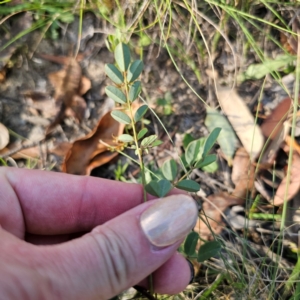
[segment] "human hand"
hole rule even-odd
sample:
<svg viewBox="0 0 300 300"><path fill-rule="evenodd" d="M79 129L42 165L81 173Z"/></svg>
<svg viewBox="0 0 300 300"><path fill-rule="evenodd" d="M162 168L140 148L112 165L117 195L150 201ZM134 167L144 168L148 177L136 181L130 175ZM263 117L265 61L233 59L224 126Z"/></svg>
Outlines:
<svg viewBox="0 0 300 300"><path fill-rule="evenodd" d="M153 272L154 291L158 293L173 294L182 291L190 281L191 273L189 264L176 250L184 237L192 228L197 218L197 209L195 203L188 196L184 195L143 203L142 189L140 185L130 184L90 177L84 177L43 171L7 168L1 167L0 172L0 238L1 242L0 253L0 281L1 299L107 299L136 284L146 286L146 277Z"/></svg>

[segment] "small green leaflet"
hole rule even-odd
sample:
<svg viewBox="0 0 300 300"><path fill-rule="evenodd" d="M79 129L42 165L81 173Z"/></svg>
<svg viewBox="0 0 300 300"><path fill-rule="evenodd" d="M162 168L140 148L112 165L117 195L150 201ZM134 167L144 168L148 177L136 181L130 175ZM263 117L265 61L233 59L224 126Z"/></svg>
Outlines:
<svg viewBox="0 0 300 300"><path fill-rule="evenodd" d="M172 187L171 183L167 180L166 179L162 179L158 181L154 180L150 181L145 187L146 191L150 194L161 198L168 194L168 193L172 188Z"/></svg>
<svg viewBox="0 0 300 300"><path fill-rule="evenodd" d="M179 190L180 189L190 192L198 192L200 189L200 185L196 182L192 180L186 179L187 180L183 180L177 183L176 186Z"/></svg>
<svg viewBox="0 0 300 300"><path fill-rule="evenodd" d="M122 74L117 68L115 65L111 64L106 64L105 67L105 72L108 77L115 83L119 85L123 83L124 82L124 78Z"/></svg>
<svg viewBox="0 0 300 300"><path fill-rule="evenodd" d="M162 166L162 172L165 178L170 181L174 181L177 175L177 165L174 159L170 159L170 160L165 161L163 165Z"/></svg>
<svg viewBox="0 0 300 300"><path fill-rule="evenodd" d="M205 138L200 138L200 139L190 142L186 149L185 156L186 161L188 164L188 165L192 166L194 162L200 160L202 156L204 143L205 143Z"/></svg>
<svg viewBox="0 0 300 300"><path fill-rule="evenodd" d="M275 71L279 71L281 69L285 67L290 63L294 62L295 61L295 57L291 55L287 54L283 54L285 55L279 55L274 59L267 59L262 62L263 63L257 64L251 64L244 73L240 76L239 80L244 81L249 79L253 79L255 80L260 79L264 77L268 74Z"/></svg>
<svg viewBox="0 0 300 300"><path fill-rule="evenodd" d="M123 112L117 110L114 110L111 112L111 116L117 121L124 124L130 124L131 122L131 121L128 115Z"/></svg>
<svg viewBox="0 0 300 300"><path fill-rule="evenodd" d="M144 115L147 111L148 109L148 105L141 105L143 106L139 107L135 114L134 119L135 122L137 122L141 120Z"/></svg>
<svg viewBox="0 0 300 300"><path fill-rule="evenodd" d="M115 51L115 59L121 71L123 72L127 71L128 67L130 63L131 58L130 57L130 52L129 48L126 44L122 43L120 43L116 46Z"/></svg>
<svg viewBox="0 0 300 300"><path fill-rule="evenodd" d="M129 93L129 100L132 102L137 98L141 90L141 82L139 81L135 81L130 88Z"/></svg>
<svg viewBox="0 0 300 300"><path fill-rule="evenodd" d="M198 252L198 256L197 261L199 262L203 262L210 258L215 256L218 255L221 250L222 246L220 242L216 241L210 241L201 246Z"/></svg>
<svg viewBox="0 0 300 300"><path fill-rule="evenodd" d="M186 149L189 144L193 141L195 140L191 134L188 133L184 135L183 142L184 149Z"/></svg>
<svg viewBox="0 0 300 300"><path fill-rule="evenodd" d="M153 147L161 145L163 142L160 140L155 140L151 145L151 147Z"/></svg>
<svg viewBox="0 0 300 300"><path fill-rule="evenodd" d="M214 128L218 127L222 128L222 130L219 135L217 139L218 143L228 162L229 166L231 166L233 157L238 143L238 140L234 131L231 125L225 116L216 110L215 109L207 108L207 115L205 120L205 124L210 132L212 132Z"/></svg>
<svg viewBox="0 0 300 300"><path fill-rule="evenodd" d="M132 82L138 78L142 71L144 66L143 67L143 62L140 60L136 60L131 64L127 73L127 80L128 82Z"/></svg>
<svg viewBox="0 0 300 300"><path fill-rule="evenodd" d="M118 140L123 142L126 143L133 142L134 140L134 139L131 135L127 134L123 134L119 136L118 139Z"/></svg>
<svg viewBox="0 0 300 300"><path fill-rule="evenodd" d="M184 244L184 252L187 256L191 256L195 255L196 248L199 237L199 234L193 231L189 233L189 234L186 238Z"/></svg>
<svg viewBox="0 0 300 300"><path fill-rule="evenodd" d="M221 128L217 128L219 127L213 129L213 130L206 139L204 146L203 152L203 156L206 156L209 152L215 143L218 137L221 130Z"/></svg>
<svg viewBox="0 0 300 300"><path fill-rule="evenodd" d="M151 145L157 138L157 136L155 135L151 135L147 137L142 140L141 145L141 146L146 147Z"/></svg>
<svg viewBox="0 0 300 300"><path fill-rule="evenodd" d="M137 136L138 140L142 138L143 136L144 138L144 136L148 131L148 129L146 128L144 128L140 130Z"/></svg>
<svg viewBox="0 0 300 300"><path fill-rule="evenodd" d="M215 154L211 154L206 156L205 157L196 163L195 167L198 168L202 168L206 166L211 164L216 161L217 156Z"/></svg>
<svg viewBox="0 0 300 300"><path fill-rule="evenodd" d="M121 90L114 86L107 86L105 89L106 95L115 101L115 102L120 103L122 104L127 103L126 97L124 93Z"/></svg>
<svg viewBox="0 0 300 300"><path fill-rule="evenodd" d="M203 167L202 168L203 171L206 172L211 173L215 173L219 168L219 166L217 162L215 161L210 164Z"/></svg>

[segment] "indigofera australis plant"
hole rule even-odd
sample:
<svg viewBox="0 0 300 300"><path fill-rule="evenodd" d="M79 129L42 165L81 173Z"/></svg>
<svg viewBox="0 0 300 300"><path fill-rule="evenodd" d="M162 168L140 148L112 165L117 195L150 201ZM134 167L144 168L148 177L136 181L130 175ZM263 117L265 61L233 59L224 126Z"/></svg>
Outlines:
<svg viewBox="0 0 300 300"><path fill-rule="evenodd" d="M200 185L195 181L188 178L194 169L202 168L216 161L216 154L209 154L220 132L221 128L215 128L208 137L199 139L192 142L187 147L182 163L186 172L178 179L179 175L178 164L174 159L167 160L162 166L161 171L163 178L157 178L146 182L146 170L143 159L144 153L148 153L150 149L154 148L162 143L156 135L148 135L148 129L144 127L138 131L138 125L149 108L147 104L143 104L136 110L136 103L141 91L141 81L138 79L142 72L144 66L142 60L137 60L131 61L131 57L129 48L125 43L121 43L116 46L114 53L116 64L105 64L105 70L106 74L112 81L115 85L110 85L105 88L106 94L118 104L117 108L111 112L111 116L120 123L130 126L131 134L122 134L116 137L117 146L107 146L112 151L122 152L125 148L134 149L135 153L138 157L141 174L144 193L144 201L147 201L147 192L157 197L163 197L168 194L173 187L193 193L199 191ZM189 250L187 254L194 252L191 248L195 243L195 238L190 246L191 238L189 238L184 248Z"/></svg>

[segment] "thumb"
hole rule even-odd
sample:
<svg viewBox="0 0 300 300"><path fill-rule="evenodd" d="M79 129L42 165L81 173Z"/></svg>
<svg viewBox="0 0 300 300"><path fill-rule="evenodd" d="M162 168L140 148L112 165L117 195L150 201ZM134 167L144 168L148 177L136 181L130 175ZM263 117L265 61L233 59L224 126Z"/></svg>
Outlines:
<svg viewBox="0 0 300 300"><path fill-rule="evenodd" d="M61 299L108 299L141 281L156 270L172 257L184 237L195 225L198 213L197 207L193 199L186 195L173 195L168 197L142 204L102 225L97 227L90 233L76 240L56 246L46 246L38 248L43 252L43 256L47 261L44 265L44 271L48 276L55 291L55 295L59 295ZM174 264L165 264L173 267L172 271L177 279L177 283L181 281L181 290L187 285L190 275L188 264L182 269L182 258L179 270L174 269ZM159 279L154 278L155 285Z"/></svg>

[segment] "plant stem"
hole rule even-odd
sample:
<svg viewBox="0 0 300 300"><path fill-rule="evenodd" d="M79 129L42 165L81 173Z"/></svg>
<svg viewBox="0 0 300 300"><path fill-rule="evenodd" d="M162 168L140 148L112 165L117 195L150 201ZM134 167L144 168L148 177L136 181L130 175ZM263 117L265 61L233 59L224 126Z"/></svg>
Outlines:
<svg viewBox="0 0 300 300"><path fill-rule="evenodd" d="M141 171L142 178L143 192L143 196L144 202L147 202L147 194L145 188L146 183L145 174L145 169L142 154L142 150L139 148L137 134L135 126L134 117L132 109L132 106L128 96L128 84L126 80L126 79L125 80L125 89L127 101L127 103L129 110L130 114L131 124L133 131L133 135L137 153L139 160L140 167ZM124 78L127 78L126 77L124 74Z"/></svg>
<svg viewBox="0 0 300 300"><path fill-rule="evenodd" d="M146 183L145 174L145 168L142 155L142 149L140 149L138 142L137 134L135 124L133 112L131 103L129 99L128 92L129 94L128 88L128 84L126 79L126 75L124 73L125 82L124 80L125 86L125 90L127 101L127 103L130 115L131 122L133 133L134 140L136 148L137 155L138 155L141 172L142 177L143 195L144 202L147 202L147 193L145 187ZM154 295L153 284L153 276L151 273L148 277L148 282L150 295Z"/></svg>

